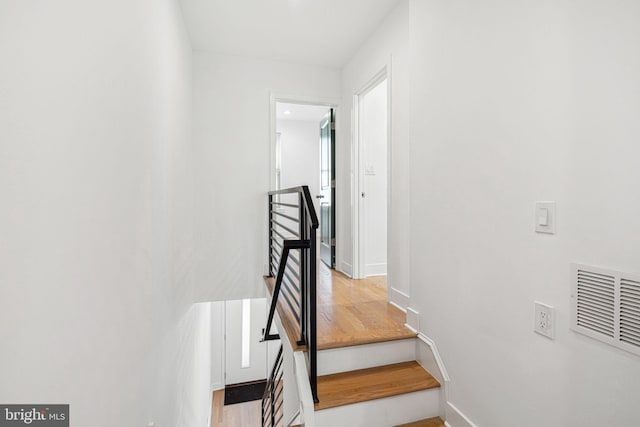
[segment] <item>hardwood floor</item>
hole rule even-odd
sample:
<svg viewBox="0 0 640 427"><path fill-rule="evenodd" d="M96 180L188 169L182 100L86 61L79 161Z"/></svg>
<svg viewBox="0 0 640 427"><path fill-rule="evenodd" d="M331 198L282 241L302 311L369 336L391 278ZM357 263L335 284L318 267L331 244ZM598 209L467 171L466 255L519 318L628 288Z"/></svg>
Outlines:
<svg viewBox="0 0 640 427"><path fill-rule="evenodd" d="M211 427L259 427L261 424L261 400L229 405L224 406L224 390L219 390L214 392L212 397L213 401L212 406L211 423Z"/></svg>
<svg viewBox="0 0 640 427"><path fill-rule="evenodd" d="M444 423L442 419L438 417L434 417L436 418L432 418L418 421L397 426L395 427L444 427Z"/></svg>
<svg viewBox="0 0 640 427"><path fill-rule="evenodd" d="M343 274L330 269L324 263L319 262L319 282L317 288L318 350L402 339L412 338L416 335L404 326L406 318L405 313L387 302L386 276L380 276L357 280L350 279ZM299 333L294 319L283 304L278 304L278 313L291 342L295 347L295 338ZM272 293L274 279L265 278L268 290Z"/></svg>
<svg viewBox="0 0 640 427"><path fill-rule="evenodd" d="M413 333L405 327L406 315L387 301L387 289L386 276L379 276L356 280L350 279L342 273L330 269L320 261L318 295L318 350L416 337Z"/></svg>
<svg viewBox="0 0 640 427"><path fill-rule="evenodd" d="M318 391L319 403L315 403L315 409L319 410L361 402L434 388L440 386L439 382L421 367L416 361L400 363L372 368L323 376L318 378Z"/></svg>

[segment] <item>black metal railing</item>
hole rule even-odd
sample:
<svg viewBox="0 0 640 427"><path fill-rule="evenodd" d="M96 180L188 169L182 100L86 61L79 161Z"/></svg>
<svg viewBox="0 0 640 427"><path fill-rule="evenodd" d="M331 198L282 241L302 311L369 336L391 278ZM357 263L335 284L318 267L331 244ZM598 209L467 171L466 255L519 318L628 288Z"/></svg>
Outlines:
<svg viewBox="0 0 640 427"><path fill-rule="evenodd" d="M284 411L283 404L284 400L283 369L282 365L283 361L283 347L281 345L264 392L261 411L262 427L278 427L283 426L283 419Z"/></svg>
<svg viewBox="0 0 640 427"><path fill-rule="evenodd" d="M318 218L307 186L268 192L269 207L269 276L275 278L270 309L264 334L264 340L276 339L280 336L271 333L273 318L278 304L296 320L296 336L297 344L306 346L309 370L309 379L313 398L317 403L317 336L316 313L317 256L316 237Z"/></svg>

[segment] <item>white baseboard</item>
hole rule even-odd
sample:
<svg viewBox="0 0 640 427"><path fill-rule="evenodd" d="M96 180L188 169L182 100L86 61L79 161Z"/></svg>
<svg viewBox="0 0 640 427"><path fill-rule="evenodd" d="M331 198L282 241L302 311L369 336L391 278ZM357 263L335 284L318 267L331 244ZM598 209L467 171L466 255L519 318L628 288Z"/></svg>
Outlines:
<svg viewBox="0 0 640 427"><path fill-rule="evenodd" d="M294 372L298 393L300 405L300 408L298 412L300 418L301 424L307 427L316 427L316 416L314 408L314 404L309 381L309 376L307 368L306 359L303 351L297 351L293 353L294 359Z"/></svg>
<svg viewBox="0 0 640 427"><path fill-rule="evenodd" d="M446 393L450 379L444 363L434 342L428 337L422 333L418 333L419 346L416 353L418 362L439 381ZM448 400L448 394L446 394L444 401Z"/></svg>
<svg viewBox="0 0 640 427"><path fill-rule="evenodd" d="M389 301L389 303L405 313L406 313L406 308L403 307L399 305L393 301Z"/></svg>
<svg viewBox="0 0 640 427"><path fill-rule="evenodd" d="M447 402L445 416L446 420L446 424L450 427L478 427L456 407L450 402Z"/></svg>
<svg viewBox="0 0 640 427"><path fill-rule="evenodd" d="M389 302L403 311L406 312L409 302L410 296L392 287L389 287L388 298L389 296Z"/></svg>
<svg viewBox="0 0 640 427"><path fill-rule="evenodd" d="M407 307L406 311L407 315L407 319L406 321L408 326L417 333L418 332L420 331L419 324L419 312L409 307Z"/></svg>
<svg viewBox="0 0 640 427"><path fill-rule="evenodd" d="M441 415L445 420L445 426L450 427L478 427L449 400L450 390L450 378L436 344L431 338L420 332L416 331L418 334L418 347L416 353L418 362L438 380L442 384L441 405ZM414 330L410 325L406 326Z"/></svg>
<svg viewBox="0 0 640 427"><path fill-rule="evenodd" d="M226 388L225 387L224 383L221 382L211 383L211 391L213 392L219 390Z"/></svg>
<svg viewBox="0 0 640 427"><path fill-rule="evenodd" d="M422 333L418 333L416 343L416 359L420 365L432 375L440 384L439 415L446 420L446 403L448 399L449 382L449 378L448 374L438 350L434 342L428 337Z"/></svg>
<svg viewBox="0 0 640 427"><path fill-rule="evenodd" d="M365 267L365 276L369 277L372 276L380 276L387 275L387 263L375 263L373 264L366 264Z"/></svg>
<svg viewBox="0 0 640 427"><path fill-rule="evenodd" d="M342 261L339 263L339 267L338 270L350 278L353 278L353 269L352 265L346 262Z"/></svg>

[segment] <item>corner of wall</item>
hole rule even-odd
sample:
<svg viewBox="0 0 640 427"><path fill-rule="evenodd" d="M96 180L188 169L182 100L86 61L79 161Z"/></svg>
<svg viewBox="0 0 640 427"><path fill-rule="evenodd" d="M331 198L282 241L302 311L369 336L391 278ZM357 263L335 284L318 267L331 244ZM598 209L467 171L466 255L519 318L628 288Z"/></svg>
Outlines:
<svg viewBox="0 0 640 427"><path fill-rule="evenodd" d="M389 286L388 292L388 296L389 302L400 309L406 313L407 312L407 308L409 304L409 295L400 291L392 286Z"/></svg>
<svg viewBox="0 0 640 427"><path fill-rule="evenodd" d="M353 269L352 265L344 261L340 261L338 270L343 273L350 278L353 278Z"/></svg>

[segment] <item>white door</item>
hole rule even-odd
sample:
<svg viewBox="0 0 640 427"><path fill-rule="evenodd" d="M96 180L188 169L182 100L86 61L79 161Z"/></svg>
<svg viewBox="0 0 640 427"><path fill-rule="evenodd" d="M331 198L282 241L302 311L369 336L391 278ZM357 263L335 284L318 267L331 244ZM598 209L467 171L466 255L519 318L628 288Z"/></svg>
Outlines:
<svg viewBox="0 0 640 427"><path fill-rule="evenodd" d="M262 328L266 325L266 299L261 299L253 299L226 301L225 306L225 385L235 384L252 381L267 379L267 344L261 341Z"/></svg>
<svg viewBox="0 0 640 427"><path fill-rule="evenodd" d="M387 275L387 215L388 193L387 187L388 177L388 147L387 138L388 134L387 125L388 108L387 95L387 80L386 78L359 97L360 157L360 187L359 232L360 236L359 251L359 277Z"/></svg>

